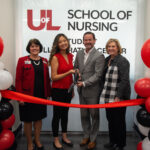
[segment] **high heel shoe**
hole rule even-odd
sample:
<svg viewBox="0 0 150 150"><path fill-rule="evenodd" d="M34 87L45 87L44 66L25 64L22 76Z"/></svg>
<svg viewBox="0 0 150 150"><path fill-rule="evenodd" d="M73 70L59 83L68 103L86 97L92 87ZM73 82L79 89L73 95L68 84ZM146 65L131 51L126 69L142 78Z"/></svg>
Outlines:
<svg viewBox="0 0 150 150"><path fill-rule="evenodd" d="M35 141L35 140L34 138L33 142L35 146L34 150L44 150L44 146L38 147Z"/></svg>
<svg viewBox="0 0 150 150"><path fill-rule="evenodd" d="M63 147L57 147L53 141L53 145L56 150L64 150Z"/></svg>
<svg viewBox="0 0 150 150"><path fill-rule="evenodd" d="M62 139L62 143L63 143L70 147L73 147L73 143L71 142L69 143L65 141Z"/></svg>

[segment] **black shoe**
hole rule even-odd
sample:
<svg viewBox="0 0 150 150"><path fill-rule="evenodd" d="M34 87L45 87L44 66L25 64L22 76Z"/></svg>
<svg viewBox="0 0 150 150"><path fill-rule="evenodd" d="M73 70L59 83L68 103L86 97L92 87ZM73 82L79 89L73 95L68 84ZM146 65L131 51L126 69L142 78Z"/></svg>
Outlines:
<svg viewBox="0 0 150 150"><path fill-rule="evenodd" d="M33 149L38 150L44 150L44 146L38 147L35 143L35 148Z"/></svg>
<svg viewBox="0 0 150 150"><path fill-rule="evenodd" d="M53 141L53 145L56 150L64 150L63 147L57 147Z"/></svg>
<svg viewBox="0 0 150 150"><path fill-rule="evenodd" d="M113 148L116 144L109 142L111 143L104 144L104 147L108 149Z"/></svg>
<svg viewBox="0 0 150 150"><path fill-rule="evenodd" d="M63 143L70 147L73 147L73 143L72 142L68 143L62 139L62 143Z"/></svg>
<svg viewBox="0 0 150 150"><path fill-rule="evenodd" d="M44 150L44 146L38 147L35 141L36 140L33 140L34 146L35 144L34 150Z"/></svg>

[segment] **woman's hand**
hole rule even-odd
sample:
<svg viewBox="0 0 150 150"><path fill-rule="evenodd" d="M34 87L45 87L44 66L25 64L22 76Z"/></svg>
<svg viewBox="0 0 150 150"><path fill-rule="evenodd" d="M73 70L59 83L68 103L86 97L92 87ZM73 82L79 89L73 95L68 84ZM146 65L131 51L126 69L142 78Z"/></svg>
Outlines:
<svg viewBox="0 0 150 150"><path fill-rule="evenodd" d="M72 68L70 71L69 69L69 74L74 74L75 72L74 68L73 70Z"/></svg>
<svg viewBox="0 0 150 150"><path fill-rule="evenodd" d="M121 101L119 100L121 99L117 97L116 96L114 101L117 102Z"/></svg>

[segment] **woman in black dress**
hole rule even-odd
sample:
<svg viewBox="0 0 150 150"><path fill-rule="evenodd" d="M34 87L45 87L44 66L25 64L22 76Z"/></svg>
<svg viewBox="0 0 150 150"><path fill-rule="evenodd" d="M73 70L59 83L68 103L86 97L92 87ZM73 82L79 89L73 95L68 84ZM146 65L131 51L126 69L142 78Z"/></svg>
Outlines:
<svg viewBox="0 0 150 150"><path fill-rule="evenodd" d="M29 95L30 95L41 98L45 98L45 99L50 96L50 83L48 67L47 59L39 56L39 54L42 50L43 47L38 39L31 39L28 44L26 48L27 52L31 53L29 54L31 55L19 58L16 71L16 91L22 93ZM19 108L20 112L20 120L24 122L24 132L27 139L27 149L29 150L33 150L32 135L32 124L33 122L34 132L34 141L35 145L38 150L42 150L44 149L40 141L40 133L42 125L42 119L46 117L47 115L46 105L35 104L31 103L25 103L20 101L19 104L20 104Z"/></svg>

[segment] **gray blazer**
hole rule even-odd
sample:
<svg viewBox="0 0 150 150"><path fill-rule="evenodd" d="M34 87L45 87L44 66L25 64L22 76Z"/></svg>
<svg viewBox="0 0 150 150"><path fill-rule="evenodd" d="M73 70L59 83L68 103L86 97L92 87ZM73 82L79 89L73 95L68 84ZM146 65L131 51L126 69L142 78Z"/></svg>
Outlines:
<svg viewBox="0 0 150 150"><path fill-rule="evenodd" d="M105 61L104 56L101 52L98 51L94 48L92 52L90 53L88 58L85 64L84 63L84 50L78 51L76 56L74 68L78 68L80 72L82 81L84 81L85 85L85 87L82 87L78 88L79 95L80 94L82 94L82 96L87 97L98 97L100 96L101 88L100 80L103 73L103 69Z"/></svg>

